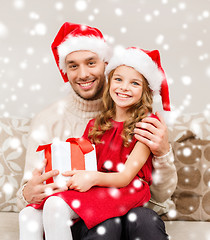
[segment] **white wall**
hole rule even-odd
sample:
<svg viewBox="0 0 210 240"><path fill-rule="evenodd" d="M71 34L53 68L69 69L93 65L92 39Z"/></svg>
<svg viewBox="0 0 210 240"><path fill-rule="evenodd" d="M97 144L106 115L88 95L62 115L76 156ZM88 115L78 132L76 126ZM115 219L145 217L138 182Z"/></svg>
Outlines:
<svg viewBox="0 0 210 240"><path fill-rule="evenodd" d="M167 74L170 90L171 101L174 109L187 113L205 111L210 112L210 36L210 0L115 0L15 0L0 0L0 115L9 116L32 116L54 101L60 98L65 94L62 90L63 82L54 61L50 48L51 43L60 27L66 21L85 24L97 27L106 35L108 41L113 45L121 44L125 46L139 46L146 49L159 49L161 53L162 64Z"/></svg>

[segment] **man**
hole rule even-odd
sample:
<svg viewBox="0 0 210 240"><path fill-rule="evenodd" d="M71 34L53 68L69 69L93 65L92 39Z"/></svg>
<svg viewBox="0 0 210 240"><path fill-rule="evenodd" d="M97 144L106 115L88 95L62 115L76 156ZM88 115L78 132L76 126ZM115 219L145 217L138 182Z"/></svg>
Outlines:
<svg viewBox="0 0 210 240"><path fill-rule="evenodd" d="M52 50L59 70L65 82L71 84L71 92L67 97L49 107L37 115L32 123L30 132L26 157L25 170L25 174L22 181L22 187L18 193L18 205L21 209L28 203L40 203L49 193L50 188L50 194L65 190L66 188L61 189L54 183L47 185L43 184L44 181L51 177L58 175L58 171L54 170L47 173L42 174L44 166L40 167L40 162L36 154L37 145L51 143L56 137L64 141L70 137L81 137L88 121L96 116L100 111L102 103L101 99L105 84L105 78L104 74L106 63L109 59L110 51L101 33L98 29L77 24L65 23L61 28L58 33L52 44ZM175 189L177 180L175 167L173 163L173 155L168 142L167 128L163 119L158 113L160 121L146 117L143 122L137 124L135 131L135 137L149 146L155 156L153 160L154 169L154 184L151 186L152 198L151 204L157 209L161 204L157 204L156 201L162 203L170 197ZM147 208L134 208L123 217L116 219L110 219L88 231L82 220L73 227L73 234L80 239L142 239L167 239L167 235L165 232L164 224L155 212Z"/></svg>

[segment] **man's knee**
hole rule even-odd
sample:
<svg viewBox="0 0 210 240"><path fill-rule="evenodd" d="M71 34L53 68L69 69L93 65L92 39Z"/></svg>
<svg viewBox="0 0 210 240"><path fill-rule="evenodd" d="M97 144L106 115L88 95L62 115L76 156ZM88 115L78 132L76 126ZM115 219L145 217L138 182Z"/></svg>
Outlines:
<svg viewBox="0 0 210 240"><path fill-rule="evenodd" d="M165 230L165 225L161 218L160 218L156 212L150 209L142 207L138 207L129 211L125 216L123 220L124 220L124 227L125 235L128 237L125 239L134 239L132 238L128 238L132 235L136 237L142 237L139 239L153 239L153 236L160 237L157 239L168 239Z"/></svg>
<svg viewBox="0 0 210 240"><path fill-rule="evenodd" d="M120 239L120 238L122 231L122 226L121 219L119 218L110 218L112 219L108 219L100 224L91 229L86 229L86 231L83 235L81 239L84 240L113 240Z"/></svg>

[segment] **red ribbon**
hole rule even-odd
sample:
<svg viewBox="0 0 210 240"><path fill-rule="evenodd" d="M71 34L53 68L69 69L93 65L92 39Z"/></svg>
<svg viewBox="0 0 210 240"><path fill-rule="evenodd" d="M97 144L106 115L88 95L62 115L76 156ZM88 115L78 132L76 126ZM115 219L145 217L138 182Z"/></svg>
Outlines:
<svg viewBox="0 0 210 240"><path fill-rule="evenodd" d="M92 145L88 140L81 138L70 138L66 140L66 142L70 142L71 152L71 169L74 170L74 169L79 170L85 170L85 162L84 155L90 152L94 149Z"/></svg>
<svg viewBox="0 0 210 240"><path fill-rule="evenodd" d="M66 140L66 142L70 142L71 154L71 169L74 170L74 169L79 170L85 170L85 160L84 155L90 152L94 149L92 145L88 140L81 138L70 138ZM51 151L51 147L52 143L50 144L45 145L41 145L37 148L36 152L40 151L45 150L45 159L47 159L47 163L45 168L45 172L51 171L52 169ZM52 183L54 182L52 177L47 180L46 181L47 184Z"/></svg>
<svg viewBox="0 0 210 240"><path fill-rule="evenodd" d="M47 159L47 163L45 168L45 172L51 171L52 169L51 153L51 145L53 144L48 144L46 145L40 145L37 149L36 151L38 152L39 151L45 150L45 159ZM53 181L53 177L52 177L46 180L46 182L47 184L55 182Z"/></svg>

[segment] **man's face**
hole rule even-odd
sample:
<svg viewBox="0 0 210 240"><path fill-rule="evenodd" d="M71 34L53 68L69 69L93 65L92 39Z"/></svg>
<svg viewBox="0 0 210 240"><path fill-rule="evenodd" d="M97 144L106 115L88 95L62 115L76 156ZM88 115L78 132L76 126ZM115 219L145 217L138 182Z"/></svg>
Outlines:
<svg viewBox="0 0 210 240"><path fill-rule="evenodd" d="M102 96L105 82L104 69L105 71L105 63L101 60L100 59L97 54L90 51L86 51L80 50L81 51L76 51L71 53L67 55L66 59L66 63L67 75L70 83L73 89L78 95L84 99L91 100L97 99L101 97Z"/></svg>

